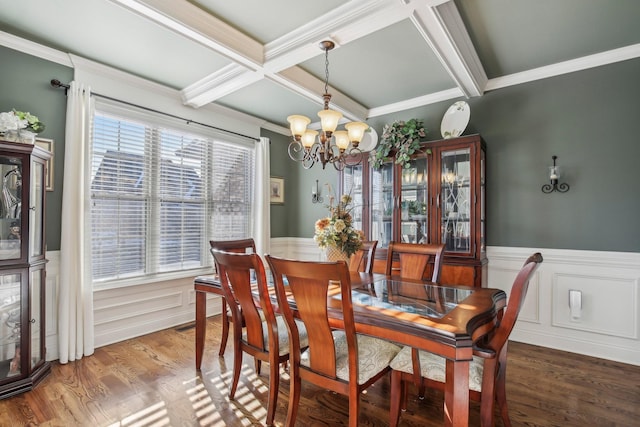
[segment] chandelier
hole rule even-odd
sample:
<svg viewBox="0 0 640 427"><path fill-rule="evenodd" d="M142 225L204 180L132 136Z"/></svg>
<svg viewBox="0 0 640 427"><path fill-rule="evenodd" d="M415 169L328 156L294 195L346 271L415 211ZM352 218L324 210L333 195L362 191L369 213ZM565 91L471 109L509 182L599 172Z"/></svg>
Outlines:
<svg viewBox="0 0 640 427"><path fill-rule="evenodd" d="M345 130L336 130L342 116L340 112L329 109L329 103L331 99L331 95L328 91L329 69L328 52L336 46L332 41L321 41L320 46L325 52L325 80L323 97L324 101L324 109L318 112L321 124L321 132L307 128L311 121L308 117L300 115L292 115L287 118L293 138L288 147L288 152L291 159L300 162L305 169L310 169L315 163L321 163L324 170L327 163L331 163L337 170L342 170L345 166L359 164L363 158L363 153L358 146L369 126L362 122L352 122L344 124Z"/></svg>

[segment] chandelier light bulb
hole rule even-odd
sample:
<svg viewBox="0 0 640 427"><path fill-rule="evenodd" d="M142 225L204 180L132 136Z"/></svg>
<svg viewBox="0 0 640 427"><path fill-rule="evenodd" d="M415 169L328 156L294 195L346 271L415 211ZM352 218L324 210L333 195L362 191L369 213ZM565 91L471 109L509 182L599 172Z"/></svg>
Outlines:
<svg viewBox="0 0 640 427"><path fill-rule="evenodd" d="M322 110L318 112L318 116L320 117L322 130L326 133L329 134L333 133L336 129L338 125L339 121L342 117L342 113L329 109L325 109L327 110Z"/></svg>
<svg viewBox="0 0 640 427"><path fill-rule="evenodd" d="M305 133L306 127L310 124L311 120L305 116L299 115L292 115L287 117L287 120L290 124L290 129L292 134L296 140L300 140L301 136Z"/></svg>
<svg viewBox="0 0 640 427"><path fill-rule="evenodd" d="M369 127L368 125L362 122L351 122L344 125L347 130L350 142L356 148L361 141L364 135L364 133Z"/></svg>
<svg viewBox="0 0 640 427"><path fill-rule="evenodd" d="M340 131L336 131L332 134L335 139L336 146L339 148L340 152L344 152L347 148L349 144L349 137L347 131L341 130Z"/></svg>
<svg viewBox="0 0 640 427"><path fill-rule="evenodd" d="M317 135L318 135L318 131L313 130L309 129L310 130L306 130L302 136L301 142L303 146L307 149L310 149L311 147L314 143Z"/></svg>

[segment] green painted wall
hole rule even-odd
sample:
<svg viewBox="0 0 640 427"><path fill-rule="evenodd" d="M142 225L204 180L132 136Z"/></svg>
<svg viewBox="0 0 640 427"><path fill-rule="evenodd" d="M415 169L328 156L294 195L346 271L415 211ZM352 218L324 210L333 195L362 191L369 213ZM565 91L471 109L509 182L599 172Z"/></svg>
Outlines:
<svg viewBox="0 0 640 427"><path fill-rule="evenodd" d="M60 250L60 230L61 216L64 146L66 107L66 99L63 91L50 87L50 79L56 78L63 82L70 82L73 77L73 69L28 55L0 46L0 74L2 78L0 84L0 113L14 109L21 111L28 111L37 116L47 127L38 137L54 139L54 192L46 192L46 241L48 250Z"/></svg>
<svg viewBox="0 0 640 427"><path fill-rule="evenodd" d="M481 97L468 100L471 107L471 120L465 133L481 133L487 144L487 241L489 245L502 246L640 252L640 199L636 185L640 180L640 143L635 129L638 117L640 58L489 92ZM0 47L0 73L2 80L0 95L0 112L14 108L29 111L39 116L48 128L40 136L55 140L55 191L47 193L47 242L49 250L59 250L66 99L63 93L49 86L49 79L57 78L64 82L72 81L73 69ZM285 177L285 204L271 206L272 237L312 237L314 221L328 213L324 204L311 204L311 186L318 180L324 198L326 194L325 182L335 186L337 174L330 165L325 171L318 165L308 171L289 159L287 152L289 138L263 129L263 135L271 139L271 175ZM440 139L440 121L445 111L455 100L444 102L392 115L373 118L368 122L380 133L385 122L413 117L424 118L430 140ZM557 155L564 174L562 180L570 184L571 190L565 194L543 194L539 188L548 181L547 171L552 155Z"/></svg>
<svg viewBox="0 0 640 427"><path fill-rule="evenodd" d="M471 120L464 134L481 133L487 144L487 244L494 246L529 247L632 252L640 252L640 192L637 188L640 181L640 143L636 128L640 110L637 104L640 97L640 59L635 59L489 92L481 97L467 100L471 107ZM327 211L314 208L308 201L312 180L321 175L320 182L335 180L333 171L323 171L317 167L305 172L289 159L283 146L279 159L271 161L280 165L283 157L289 165L280 167L291 171L299 182L296 194L289 193L287 201L300 200L297 206L271 220L286 222L291 237L312 237L313 222ZM440 120L455 99L404 112L370 119L369 124L381 134L383 125L397 119L422 118L429 132L428 140L440 139ZM563 174L562 182L566 182L572 187L568 193L543 194L540 187L548 181L548 170L552 155L557 155ZM280 152L272 144L272 159Z"/></svg>
<svg viewBox="0 0 640 427"><path fill-rule="evenodd" d="M326 197L327 189L326 184L330 184L335 192L337 180L337 172L330 164L324 171L320 165L315 165L312 169L306 170L290 159L287 149L291 138L262 129L262 136L271 138L271 175L285 177L285 205L271 205L271 237L303 237L308 238L313 237L315 221L319 218L328 215L328 210L325 205L329 202ZM323 203L311 203L311 189L317 179Z"/></svg>

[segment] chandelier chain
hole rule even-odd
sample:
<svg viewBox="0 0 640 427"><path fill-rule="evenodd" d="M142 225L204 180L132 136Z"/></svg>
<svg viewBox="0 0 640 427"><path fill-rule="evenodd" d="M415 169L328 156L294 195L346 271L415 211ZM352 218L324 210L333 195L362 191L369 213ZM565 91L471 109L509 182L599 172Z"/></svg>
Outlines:
<svg viewBox="0 0 640 427"><path fill-rule="evenodd" d="M325 94L328 94L328 90L329 72L329 60L328 56L329 50L327 47L325 50L325 83L324 90Z"/></svg>

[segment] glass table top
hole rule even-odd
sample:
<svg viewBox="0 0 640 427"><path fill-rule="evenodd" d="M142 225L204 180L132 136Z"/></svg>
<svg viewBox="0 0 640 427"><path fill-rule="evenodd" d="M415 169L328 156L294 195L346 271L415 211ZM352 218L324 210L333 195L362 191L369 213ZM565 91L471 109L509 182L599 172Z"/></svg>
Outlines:
<svg viewBox="0 0 640 427"><path fill-rule="evenodd" d="M406 312L434 318L441 318L451 311L460 303L473 293L474 289L458 288L390 279L383 279L367 285L352 290L352 303Z"/></svg>

